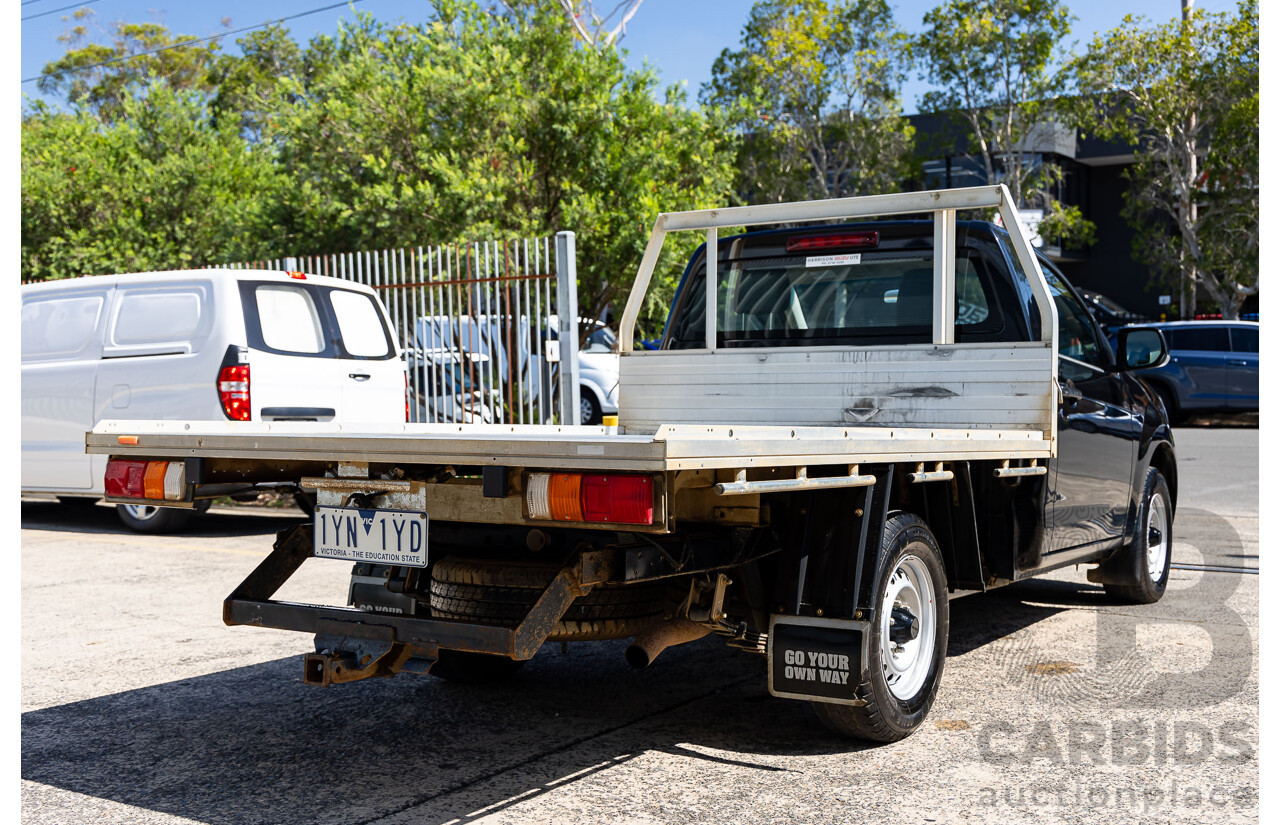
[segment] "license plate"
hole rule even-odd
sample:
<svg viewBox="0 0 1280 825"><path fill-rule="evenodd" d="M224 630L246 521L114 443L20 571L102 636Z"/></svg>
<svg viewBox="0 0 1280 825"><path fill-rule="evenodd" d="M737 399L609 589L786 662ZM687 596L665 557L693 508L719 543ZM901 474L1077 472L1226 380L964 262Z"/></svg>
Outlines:
<svg viewBox="0 0 1280 825"><path fill-rule="evenodd" d="M402 566L427 567L427 515L423 512L317 506L314 515L314 557Z"/></svg>

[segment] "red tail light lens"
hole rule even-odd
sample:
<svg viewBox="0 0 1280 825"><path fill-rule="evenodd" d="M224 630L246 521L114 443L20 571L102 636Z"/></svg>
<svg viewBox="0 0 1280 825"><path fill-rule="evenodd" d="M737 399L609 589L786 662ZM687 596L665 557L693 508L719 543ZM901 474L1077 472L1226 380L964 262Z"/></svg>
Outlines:
<svg viewBox="0 0 1280 825"><path fill-rule="evenodd" d="M584 475L582 481L581 496L584 521L630 524L651 524L653 520L653 483L651 478L646 476L624 476Z"/></svg>
<svg viewBox="0 0 1280 825"><path fill-rule="evenodd" d="M562 473L551 474L535 473L530 475L526 496L529 518L562 521L577 521L624 524L652 524L654 516L654 494L652 478L647 476Z"/></svg>
<svg viewBox="0 0 1280 825"><path fill-rule="evenodd" d="M109 459L104 476L104 492L107 497L122 497L152 500L182 500L187 488L184 462Z"/></svg>
<svg viewBox="0 0 1280 825"><path fill-rule="evenodd" d="M811 250L823 250L843 248L869 248L877 246L879 241L879 231L861 231L833 234L791 238L787 240L786 247L787 252Z"/></svg>
<svg viewBox="0 0 1280 825"><path fill-rule="evenodd" d="M408 375L407 370L404 374L405 394L405 421L407 424L410 420L410 392Z"/></svg>
<svg viewBox="0 0 1280 825"><path fill-rule="evenodd" d="M218 379L218 388L220 401L227 417L232 420L247 421L251 419L250 390L250 368L248 364L227 366L221 368Z"/></svg>
<svg viewBox="0 0 1280 825"><path fill-rule="evenodd" d="M104 494L109 497L131 497L140 498L144 497L144 482L148 462L144 461L120 460L109 460L106 469L104 477Z"/></svg>

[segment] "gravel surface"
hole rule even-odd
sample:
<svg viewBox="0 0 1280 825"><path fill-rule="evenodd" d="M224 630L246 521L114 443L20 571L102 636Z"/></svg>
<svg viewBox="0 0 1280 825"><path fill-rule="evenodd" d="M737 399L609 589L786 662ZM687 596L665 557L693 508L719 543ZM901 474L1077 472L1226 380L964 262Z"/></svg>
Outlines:
<svg viewBox="0 0 1280 825"><path fill-rule="evenodd" d="M577 823L1248 822L1257 821L1258 577L1250 572L1175 571L1164 600L1148 608L1115 605L1076 569L953 603L949 653L941 693L924 728L902 743L874 747L832 738L804 703L768 697L763 658L735 652L712 638L669 650L649 670L633 671L623 661L624 642L547 646L508 684L476 688L410 676L318 689L301 684L301 658L311 641L297 633L222 625L221 601L269 549L272 534L298 516L287 512L212 513L181 537L142 536L126 532L110 511L24 499L22 507L22 821L33 823ZM1179 428L1180 488L1174 561L1253 569L1258 563L1258 432L1252 429ZM313 559L279 597L333 603L345 596L348 565Z"/></svg>

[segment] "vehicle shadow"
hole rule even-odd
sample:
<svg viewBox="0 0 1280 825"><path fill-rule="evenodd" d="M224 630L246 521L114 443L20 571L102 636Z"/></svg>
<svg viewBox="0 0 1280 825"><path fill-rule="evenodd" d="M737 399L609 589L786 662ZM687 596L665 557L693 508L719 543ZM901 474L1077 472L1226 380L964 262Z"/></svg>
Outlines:
<svg viewBox="0 0 1280 825"><path fill-rule="evenodd" d="M89 533L106 533L128 535L140 535L125 526L120 520L113 506L98 504L64 504L52 500L24 498L21 502L21 528L25 529ZM202 514L197 514L180 533L170 534L195 537L242 537L256 535L272 535L292 522L305 517L295 510L232 512L224 508Z"/></svg>
<svg viewBox="0 0 1280 825"><path fill-rule="evenodd" d="M555 791L616 765L657 753L769 772L791 771L788 756L853 754L874 746L842 739L824 730L806 704L768 696L765 658L732 650L712 638L666 651L653 667L635 672L622 662L626 641L545 647L511 682L469 687L426 677L402 676L319 689L301 684L301 657L292 657L29 712L22 716L22 778L86 795L210 823L347 823L405 812L408 821L427 823L467 822L538 795ZM1067 608L1025 604L1018 596L991 595L959 599L953 606L949 655L961 655Z"/></svg>

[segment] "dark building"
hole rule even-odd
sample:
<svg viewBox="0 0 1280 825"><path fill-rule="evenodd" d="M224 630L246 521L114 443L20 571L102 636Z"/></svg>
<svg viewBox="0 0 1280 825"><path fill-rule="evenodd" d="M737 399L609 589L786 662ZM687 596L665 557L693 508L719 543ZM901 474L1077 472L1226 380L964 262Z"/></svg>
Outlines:
<svg viewBox="0 0 1280 825"><path fill-rule="evenodd" d="M1180 303L1180 290L1173 284L1156 279L1146 266L1134 259L1132 249L1134 232L1122 214L1126 186L1124 171L1134 160L1133 148L1125 144L1080 137L1076 129L1050 123L1029 136L1021 148L1028 164L1054 163L1065 172L1060 190L1054 193L1062 203L1079 206L1084 216L1096 225L1096 242L1085 248L1061 248L1054 239L1042 239L1041 250L1059 266L1074 286L1103 294L1133 312L1156 320L1169 313L1170 306L1160 304L1162 294L1175 306ZM969 132L957 119L939 115L913 115L908 118L916 129L917 155L930 159L923 164L923 188L948 188L987 184L986 173L980 160L968 153ZM1256 312L1256 296L1247 301L1243 312ZM1196 305L1208 306L1207 296L1202 292Z"/></svg>

